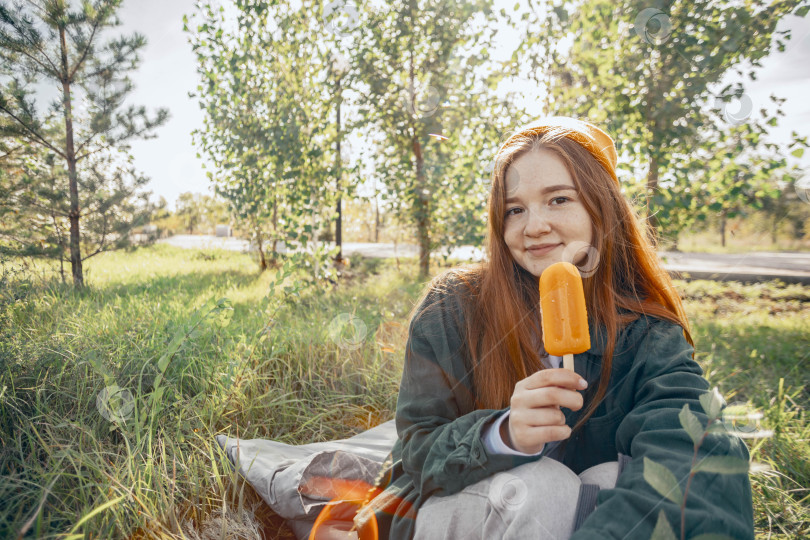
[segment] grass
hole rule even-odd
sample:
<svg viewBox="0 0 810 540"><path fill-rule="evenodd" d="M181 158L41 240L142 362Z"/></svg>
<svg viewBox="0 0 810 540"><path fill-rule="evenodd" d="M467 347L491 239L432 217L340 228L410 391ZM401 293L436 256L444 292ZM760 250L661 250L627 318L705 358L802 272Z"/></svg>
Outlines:
<svg viewBox="0 0 810 540"><path fill-rule="evenodd" d="M728 233L726 239L726 246L721 245L719 232L713 231L689 232L682 233L679 239L678 248L681 252L722 253L747 253L755 251L777 252L781 251L794 252L810 252L810 235L803 238L795 238L784 235L779 235L775 243L769 234L748 230L734 234ZM661 247L667 249L666 244Z"/></svg>
<svg viewBox="0 0 810 540"><path fill-rule="evenodd" d="M421 289L414 261L355 260L336 289L279 303L267 293L274 272L258 273L251 256L212 250L190 251L158 245L128 253L106 253L87 261L87 290L79 293L51 278L50 269L40 264L23 274L0 274L0 537L51 537L214 538L224 529L230 538L292 538L291 534L245 482L233 474L214 443L215 434L271 439L298 444L348 437L393 418L406 338L407 315ZM684 294L697 347L696 356L711 383L718 386L729 403L743 403L762 412L761 427L775 431L772 437L747 440L754 461L768 466L751 476L758 538L795 538L810 535L810 428L806 417L808 369L810 354L810 288L772 283L753 285L699 281L675 283ZM367 330L359 348L339 347L340 336L329 335L329 323L343 313L359 317ZM120 410L130 415L125 424L113 424L102 415L96 398L113 384L132 392ZM154 414L147 414L148 395L160 395ZM205 302L227 297L225 306Z"/></svg>
<svg viewBox="0 0 810 540"><path fill-rule="evenodd" d="M730 405L740 404L763 413L760 428L774 431L774 437L748 440L752 460L762 464L769 469L751 476L757 538L804 538L810 536L810 425L806 413L809 402L807 385L810 368L810 288L799 285L781 285L773 282L748 285L697 280L692 282L675 282L684 297L696 345L696 357L710 383L717 386Z"/></svg>

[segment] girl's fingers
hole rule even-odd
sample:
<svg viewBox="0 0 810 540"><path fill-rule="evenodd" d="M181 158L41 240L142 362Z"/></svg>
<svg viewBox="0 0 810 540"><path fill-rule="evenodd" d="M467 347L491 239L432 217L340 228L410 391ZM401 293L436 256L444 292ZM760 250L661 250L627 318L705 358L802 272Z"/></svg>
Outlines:
<svg viewBox="0 0 810 540"><path fill-rule="evenodd" d="M557 387L545 387L530 390L518 389L512 397L510 404L513 409L531 409L545 407L564 407L574 410L578 410L583 407L584 401L582 394L575 391Z"/></svg>
<svg viewBox="0 0 810 540"><path fill-rule="evenodd" d="M536 432L538 437L547 442L560 441L569 438L572 431L570 427L566 425L560 426L549 426L538 428L533 428Z"/></svg>
<svg viewBox="0 0 810 540"><path fill-rule="evenodd" d="M541 427L527 428L520 430L512 430L510 433L511 440L516 450L526 453L534 454L540 451L546 443L567 439L571 433L571 428L565 424L561 426L545 426Z"/></svg>
<svg viewBox="0 0 810 540"><path fill-rule="evenodd" d="M523 409L510 412L510 417L514 417L513 426L537 427L556 426L565 425L565 414L558 408L539 408L537 409Z"/></svg>
<svg viewBox="0 0 810 540"><path fill-rule="evenodd" d="M582 390L587 387L587 383L583 386L580 381L584 382L583 378L575 372L564 368L552 368L540 370L520 381L517 384L528 390L533 389L551 386L561 387L573 390Z"/></svg>

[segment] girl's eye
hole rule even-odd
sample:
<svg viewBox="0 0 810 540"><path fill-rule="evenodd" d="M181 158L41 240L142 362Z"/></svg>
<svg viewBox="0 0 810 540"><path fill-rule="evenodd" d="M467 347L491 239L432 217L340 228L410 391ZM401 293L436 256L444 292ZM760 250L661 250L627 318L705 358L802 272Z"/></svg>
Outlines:
<svg viewBox="0 0 810 540"><path fill-rule="evenodd" d="M556 198L552 199L552 202L555 201L562 199L564 201L570 200L567 198L569 197L560 196L558 197L554 197Z"/></svg>
<svg viewBox="0 0 810 540"><path fill-rule="evenodd" d="M506 215L507 217L511 215L515 215L513 213L514 211L518 211L522 210L518 207L515 207L508 210L507 209Z"/></svg>

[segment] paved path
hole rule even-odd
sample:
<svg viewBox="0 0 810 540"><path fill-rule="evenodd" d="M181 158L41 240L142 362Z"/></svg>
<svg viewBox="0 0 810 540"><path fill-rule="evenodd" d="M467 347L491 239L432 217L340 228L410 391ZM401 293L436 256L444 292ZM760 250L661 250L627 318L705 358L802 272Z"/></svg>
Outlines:
<svg viewBox="0 0 810 540"><path fill-rule="evenodd" d="M673 276L689 279L709 279L723 281L757 282L766 280L779 279L787 283L799 283L810 286L810 253L800 252L754 252L738 254L722 254L667 252L660 252L665 267ZM205 235L177 235L158 241L164 243L185 248L216 248L244 252L249 251L250 246L249 241L232 237L222 238ZM417 257L418 247L410 244L370 243L343 243L344 255L358 254L367 257ZM468 261L480 260L483 254L482 249L469 246L451 249L449 254L451 258ZM433 257L443 255L434 252Z"/></svg>
<svg viewBox="0 0 810 540"><path fill-rule="evenodd" d="M724 254L660 252L666 268L670 273L677 272L685 274L680 277L695 279L711 279L725 281L755 282L773 279L779 279L787 283L799 283L810 286L810 253L798 252L753 252L737 254Z"/></svg>

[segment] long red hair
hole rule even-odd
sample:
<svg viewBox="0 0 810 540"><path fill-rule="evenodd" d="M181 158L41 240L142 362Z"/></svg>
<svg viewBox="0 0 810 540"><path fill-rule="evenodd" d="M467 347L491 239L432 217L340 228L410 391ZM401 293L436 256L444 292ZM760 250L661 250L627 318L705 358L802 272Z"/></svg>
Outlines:
<svg viewBox="0 0 810 540"><path fill-rule="evenodd" d="M539 310L538 279L515 262L504 240L504 224L506 191L504 179L509 165L524 153L540 148L553 150L566 165L592 222L593 247L599 262L584 275L583 283L590 324L603 325L608 332L597 389L572 431L577 431L595 411L607 391L617 332L642 314L654 316L680 325L688 342L694 346L683 305L670 277L662 266L654 245L657 241L626 199L609 173L587 149L568 137L569 133L565 128L539 129L528 127L511 136L499 150L495 162L488 205L488 225L485 246L487 256L482 263L453 268L434 278L424 290L411 313L411 318L432 290L446 291L451 277L461 282L468 293L463 298L466 344L473 369L474 393L477 409L499 409L508 407L516 383L543 367L539 349L542 332ZM593 265L593 260L579 262Z"/></svg>

